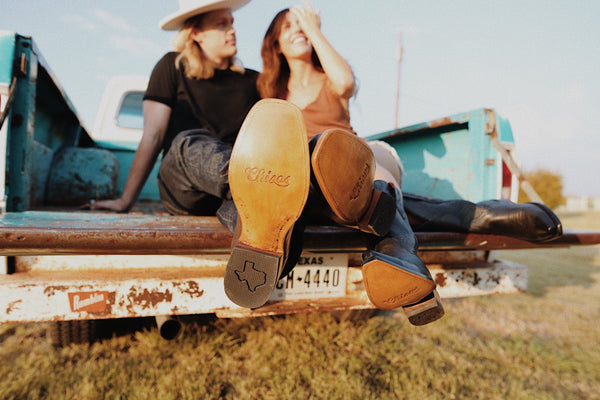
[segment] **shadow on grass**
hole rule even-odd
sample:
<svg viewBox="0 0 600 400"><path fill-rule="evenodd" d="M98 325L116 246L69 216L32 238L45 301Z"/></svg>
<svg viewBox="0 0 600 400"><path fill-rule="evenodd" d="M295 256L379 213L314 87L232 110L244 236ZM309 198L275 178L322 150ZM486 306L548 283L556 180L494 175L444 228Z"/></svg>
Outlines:
<svg viewBox="0 0 600 400"><path fill-rule="evenodd" d="M97 342L118 337L129 336L134 335L138 332L154 331L158 329L154 316L145 318L136 318L105 320L95 320L96 325L94 338L89 342ZM182 325L182 335L190 334L194 334L200 331L206 334L210 334L224 330L229 331L234 331L241 326L248 325L249 318L233 319L220 319L214 314L200 314L198 315L183 315L178 317ZM347 322L354 323L366 321L379 315L383 315L381 310L373 309L365 309L363 310L349 310L333 311L329 313L336 322L341 323ZM286 319L287 315L276 315L266 318L252 318L252 324L259 328L261 324L269 324L271 320Z"/></svg>

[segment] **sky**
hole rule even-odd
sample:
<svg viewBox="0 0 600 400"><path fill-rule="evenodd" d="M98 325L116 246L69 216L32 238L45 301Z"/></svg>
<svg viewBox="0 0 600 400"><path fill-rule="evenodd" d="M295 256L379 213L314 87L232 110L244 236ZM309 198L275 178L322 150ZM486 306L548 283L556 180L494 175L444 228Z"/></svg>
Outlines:
<svg viewBox="0 0 600 400"><path fill-rule="evenodd" d="M600 196L600 22L600 1L592 0L313 0L314 9L321 10L322 31L353 68L359 85L357 96L351 100L352 125L361 137L394 129L397 89L399 81L399 126L403 127L482 108L491 108L510 121L515 139L518 161L524 171L546 169L563 176L563 195ZM104 88L110 77L118 75L149 75L156 61L171 48L173 33L159 30L157 21L178 9L178 0L0 0L0 29L31 36L88 128L93 126L94 116ZM283 0L254 0L234 14L239 56L248 68L261 71L260 46L267 26L278 11L300 2ZM400 41L403 49L402 62L398 63Z"/></svg>

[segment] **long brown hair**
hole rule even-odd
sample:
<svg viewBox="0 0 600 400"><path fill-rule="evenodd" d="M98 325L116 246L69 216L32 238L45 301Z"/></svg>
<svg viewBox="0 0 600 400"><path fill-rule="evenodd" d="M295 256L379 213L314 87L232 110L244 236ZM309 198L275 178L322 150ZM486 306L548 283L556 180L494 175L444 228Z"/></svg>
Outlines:
<svg viewBox="0 0 600 400"><path fill-rule="evenodd" d="M262 98L273 98L286 99L288 94L288 83L290 75L290 69L288 63L280 49L279 39L285 19L289 9L284 9L277 14L269 26L264 38L261 50L261 55L263 62L263 70L257 81L257 87ZM313 64L317 70L323 71L320 60L313 48L311 57Z"/></svg>
<svg viewBox="0 0 600 400"><path fill-rule="evenodd" d="M205 14L201 14L188 19L180 30L173 39L174 50L180 53L176 59L175 63L178 69L182 64L185 69L185 74L188 79L211 79L214 75L214 68L212 64L205 54L200 45L192 39L193 29L202 27L202 20ZM244 68L238 58L234 56L230 59L230 69L236 72L244 73Z"/></svg>

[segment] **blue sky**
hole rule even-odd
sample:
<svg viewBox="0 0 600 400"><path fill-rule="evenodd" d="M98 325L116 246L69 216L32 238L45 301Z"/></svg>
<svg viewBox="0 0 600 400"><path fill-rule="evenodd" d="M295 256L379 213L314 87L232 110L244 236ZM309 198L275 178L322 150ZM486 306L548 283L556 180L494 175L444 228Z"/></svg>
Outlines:
<svg viewBox="0 0 600 400"><path fill-rule="evenodd" d="M449 1L399 0L313 0L314 7L322 12L323 30L334 45L353 67L359 82L359 92L351 104L352 124L362 137L392 129L394 124L398 64L397 59L399 37L402 32L404 50L401 69L400 127L485 107L492 108L510 120L515 137L519 161L525 170L544 168L560 173L564 178L564 194L600 196L600 120L597 115L600 103L600 1L510 0ZM157 26L158 20L177 9L177 0L0 0L0 29L33 36L40 50L88 127L92 127L97 106L108 78L117 75L148 75L157 60L170 49L173 33L161 31ZM239 54L247 67L261 70L260 44L267 26L277 11L298 2L279 0L254 0L235 14Z"/></svg>

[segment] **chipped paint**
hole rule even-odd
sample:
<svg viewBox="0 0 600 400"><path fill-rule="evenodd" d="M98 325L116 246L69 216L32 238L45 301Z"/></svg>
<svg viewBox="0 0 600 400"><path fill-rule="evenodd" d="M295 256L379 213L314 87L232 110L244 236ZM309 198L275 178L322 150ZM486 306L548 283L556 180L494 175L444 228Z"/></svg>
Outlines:
<svg viewBox="0 0 600 400"><path fill-rule="evenodd" d="M447 278L445 274L443 273L436 273L434 276L434 281L438 287L445 287L446 285Z"/></svg>
<svg viewBox="0 0 600 400"><path fill-rule="evenodd" d="M141 292L136 288L131 288L127 296L130 301L130 310L134 304L139 305L143 307L156 307L157 304L162 303L171 302L173 297L171 292L167 288L164 292L159 289L150 289L144 288Z"/></svg>
<svg viewBox="0 0 600 400"><path fill-rule="evenodd" d="M193 281L189 280L191 281L187 281L176 284L177 286L181 288L182 292L187 294L191 296L193 298L197 298L201 297L204 293L204 291L200 289L200 288L197 282Z"/></svg>
<svg viewBox="0 0 600 400"><path fill-rule="evenodd" d="M75 274L69 271L57 272L40 272L32 271L0 277L0 283L3 295L0 299L0 322L52 321L82 319L142 317L160 315L201 314L218 312L222 315L244 313L226 297L223 288L223 267L217 266L212 268L155 268L151 270L138 270L132 269L115 271L80 271ZM490 262L478 263L451 264L448 268L440 264L429 264L428 267L438 286L438 291L442 298L503 293L512 293L524 291L527 285L527 266L500 260ZM345 296L331 299L284 300L275 302L267 308L254 313L287 313L313 310L356 309L372 307L367 297L362 279L362 270L358 267L349 267L347 276ZM104 293L106 301L104 309L77 309L70 304L69 293Z"/></svg>
<svg viewBox="0 0 600 400"><path fill-rule="evenodd" d="M11 302L10 302L6 308L6 313L7 315L11 314L18 304L22 303L22 300L16 300Z"/></svg>

